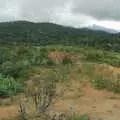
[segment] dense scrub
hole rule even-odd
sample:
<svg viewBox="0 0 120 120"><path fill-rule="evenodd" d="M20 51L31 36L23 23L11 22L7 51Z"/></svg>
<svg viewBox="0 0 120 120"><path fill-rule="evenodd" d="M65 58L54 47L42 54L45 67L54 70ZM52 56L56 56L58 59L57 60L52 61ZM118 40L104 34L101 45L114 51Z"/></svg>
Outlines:
<svg viewBox="0 0 120 120"><path fill-rule="evenodd" d="M18 82L20 81L16 81L13 77L6 77L0 74L0 96L6 98L4 97L9 97L16 94L17 92L21 92L22 91L22 87L20 83Z"/></svg>
<svg viewBox="0 0 120 120"><path fill-rule="evenodd" d="M34 70L35 67L43 68L46 67L56 67L56 65L61 64L62 66L62 64L66 66L68 64L76 64L80 62L89 62L103 64L107 64L119 67L120 65L120 57L119 53L115 52L110 52L103 50L93 48L85 47L80 47L82 48L76 47L66 47L58 46L55 47L53 46L39 47L22 45L17 46L5 45L0 47L0 73L5 81L6 83L6 80L9 84L9 79L11 80L16 87L16 90L18 86L18 90L14 91L14 89L12 92L14 93L19 92L19 88L20 86L16 84L22 84L21 88L30 75L34 74L33 70ZM6 88L5 86L6 91L5 96L9 96L10 95L9 93L10 91L6 89L10 89L11 90L11 88L7 88L8 86ZM89 73L90 70L91 72L91 68L90 68L85 72ZM0 96L4 96L2 91ZM62 69L60 72L61 75L61 71L63 71ZM118 91L116 88L115 91ZM1 87L0 89L2 89L2 85Z"/></svg>

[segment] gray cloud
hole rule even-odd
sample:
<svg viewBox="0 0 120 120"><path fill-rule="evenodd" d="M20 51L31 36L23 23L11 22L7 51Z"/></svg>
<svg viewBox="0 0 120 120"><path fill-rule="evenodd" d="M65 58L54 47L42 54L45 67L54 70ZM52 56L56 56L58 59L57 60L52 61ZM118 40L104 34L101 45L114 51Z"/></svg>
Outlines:
<svg viewBox="0 0 120 120"><path fill-rule="evenodd" d="M74 1L72 12L75 14L81 14L81 13L85 14L89 16L91 16L97 19L104 20L120 20L120 13L119 15L120 7L120 0L78 0Z"/></svg>
<svg viewBox="0 0 120 120"><path fill-rule="evenodd" d="M18 2L14 0L8 1L10 0L3 0L5 1L1 0L0 1L0 21L9 21L16 20L20 17L18 17L19 15L19 11L20 11Z"/></svg>
<svg viewBox="0 0 120 120"><path fill-rule="evenodd" d="M63 1L65 0L20 0L21 4L20 6L21 8L21 18L26 19L28 19L36 21L50 21L51 18L57 9L64 8L66 2Z"/></svg>
<svg viewBox="0 0 120 120"><path fill-rule="evenodd" d="M79 26L83 26L93 24L94 21L96 20L100 21L107 20L120 21L120 16L119 12L120 10L119 3L120 5L120 0L0 0L0 21L22 20L28 20L38 22L53 22L61 24L74 26L78 27Z"/></svg>

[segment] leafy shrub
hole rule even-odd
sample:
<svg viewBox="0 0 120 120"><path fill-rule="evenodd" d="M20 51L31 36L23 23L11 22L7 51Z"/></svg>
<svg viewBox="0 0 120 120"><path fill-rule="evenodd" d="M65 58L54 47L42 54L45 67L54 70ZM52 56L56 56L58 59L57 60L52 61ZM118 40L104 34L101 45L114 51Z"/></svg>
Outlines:
<svg viewBox="0 0 120 120"><path fill-rule="evenodd" d="M97 51L91 50L90 51L86 51L85 54L87 60L100 61L101 61L102 57L103 59L104 53L102 51L98 51L97 49Z"/></svg>
<svg viewBox="0 0 120 120"><path fill-rule="evenodd" d="M6 76L10 76L14 78L18 78L22 75L24 75L24 73L23 73L26 69L30 68L31 65L29 61L27 60L18 60L20 61L16 61L14 64L12 61L7 61L2 64L0 70L1 73Z"/></svg>
<svg viewBox="0 0 120 120"><path fill-rule="evenodd" d="M13 78L11 77L6 77L1 74L0 75L0 97L8 97L13 95L16 94L16 93L21 91L22 89L21 84Z"/></svg>
<svg viewBox="0 0 120 120"><path fill-rule="evenodd" d="M100 77L96 78L91 81L95 88L100 89L111 89L112 88L112 84L110 83L111 81L104 79Z"/></svg>
<svg viewBox="0 0 120 120"><path fill-rule="evenodd" d="M1 73L6 76L11 76L15 78L17 78L19 75L20 69L21 71L21 66L16 64L17 63L13 63L9 61L8 61L4 63L3 62L1 69Z"/></svg>
<svg viewBox="0 0 120 120"><path fill-rule="evenodd" d="M70 59L72 58L65 57L62 62L64 65L67 64L72 64L74 62Z"/></svg>
<svg viewBox="0 0 120 120"><path fill-rule="evenodd" d="M99 77L97 78L96 78L91 81L94 87L98 89L104 89L112 91L115 93L120 93L120 80L119 79L115 81L113 81L105 79Z"/></svg>

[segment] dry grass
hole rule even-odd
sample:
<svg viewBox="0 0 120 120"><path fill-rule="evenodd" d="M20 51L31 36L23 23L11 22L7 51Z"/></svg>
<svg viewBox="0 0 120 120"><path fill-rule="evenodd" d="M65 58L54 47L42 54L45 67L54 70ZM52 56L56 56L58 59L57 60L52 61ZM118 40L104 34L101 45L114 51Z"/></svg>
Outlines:
<svg viewBox="0 0 120 120"><path fill-rule="evenodd" d="M75 62L78 60L78 59L76 55L71 53L63 52L57 51L53 51L55 52L50 52L48 55L51 60L55 63L57 64L65 62L63 61L67 59Z"/></svg>

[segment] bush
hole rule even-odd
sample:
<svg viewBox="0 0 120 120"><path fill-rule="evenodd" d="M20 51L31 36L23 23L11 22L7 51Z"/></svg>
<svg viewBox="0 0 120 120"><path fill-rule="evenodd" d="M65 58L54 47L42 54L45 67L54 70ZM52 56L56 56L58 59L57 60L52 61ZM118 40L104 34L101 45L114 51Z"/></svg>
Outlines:
<svg viewBox="0 0 120 120"><path fill-rule="evenodd" d="M23 60L25 61L21 60L19 61L18 61L14 63L10 61L7 61L1 65L0 71L3 75L8 76L15 78L17 78L21 77L21 72L23 76L25 74L23 73L24 71L25 70L29 68L30 68L31 64L30 66L29 61L25 60Z"/></svg>
<svg viewBox="0 0 120 120"><path fill-rule="evenodd" d="M8 97L14 95L18 92L22 91L22 88L20 83L13 78L11 77L6 77L1 74L0 75L0 97Z"/></svg>
<svg viewBox="0 0 120 120"><path fill-rule="evenodd" d="M97 78L96 78L91 81L94 87L98 89L104 89L112 91L115 93L120 93L120 80L112 81L107 79L99 78L101 77Z"/></svg>
<svg viewBox="0 0 120 120"><path fill-rule="evenodd" d="M91 50L89 51L85 51L85 55L87 60L94 61L101 61L104 56L104 53L100 51L96 50L97 51Z"/></svg>
<svg viewBox="0 0 120 120"><path fill-rule="evenodd" d="M16 64L17 63L15 63L8 61L4 63L3 62L1 69L1 73L6 76L11 76L15 78L17 78L19 75L20 70L21 72L21 66Z"/></svg>
<svg viewBox="0 0 120 120"><path fill-rule="evenodd" d="M64 65L69 64L73 64L73 60L72 62L71 58L65 57L62 62L63 62Z"/></svg>

